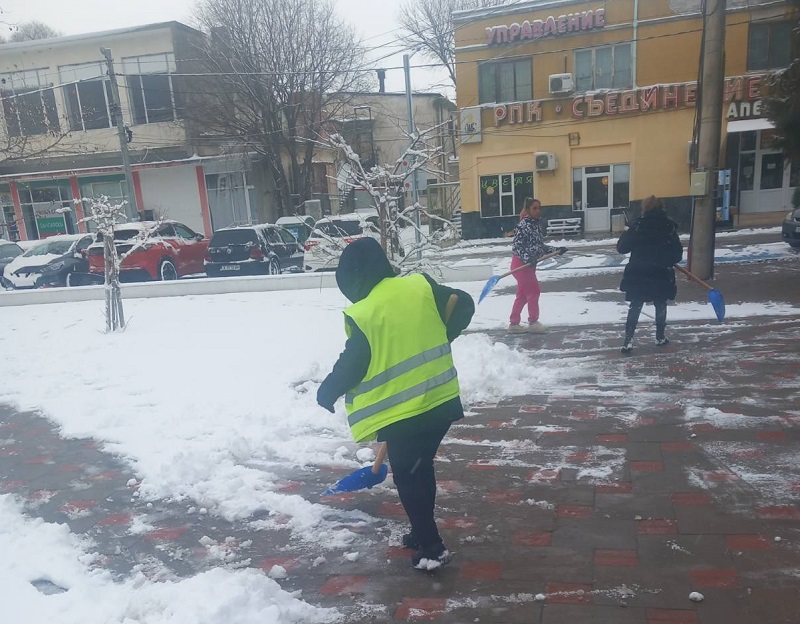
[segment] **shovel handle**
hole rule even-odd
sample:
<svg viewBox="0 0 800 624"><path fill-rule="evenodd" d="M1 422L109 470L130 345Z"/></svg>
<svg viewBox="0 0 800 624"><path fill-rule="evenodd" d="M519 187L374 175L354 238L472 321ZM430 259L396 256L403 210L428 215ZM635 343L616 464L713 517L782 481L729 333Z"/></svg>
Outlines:
<svg viewBox="0 0 800 624"><path fill-rule="evenodd" d="M713 287L709 285L709 284L702 280L686 269L676 264L674 267L685 275L691 280L703 286L710 291L713 290Z"/></svg>
<svg viewBox="0 0 800 624"><path fill-rule="evenodd" d="M378 474L379 470L385 459L388 451L388 447L385 441L381 446L378 452L375 460L371 469L373 474Z"/></svg>
<svg viewBox="0 0 800 624"><path fill-rule="evenodd" d="M513 274L514 273L528 267L534 266L538 263L542 261L559 255L559 251L557 251L542 256L535 261L530 263L527 263L517 268L500 275L497 279L501 279Z"/></svg>

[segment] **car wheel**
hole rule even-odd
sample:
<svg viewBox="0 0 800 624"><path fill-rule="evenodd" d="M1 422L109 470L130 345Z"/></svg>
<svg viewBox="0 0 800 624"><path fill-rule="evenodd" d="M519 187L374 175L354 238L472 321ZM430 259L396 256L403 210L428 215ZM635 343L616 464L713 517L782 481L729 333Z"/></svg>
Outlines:
<svg viewBox="0 0 800 624"><path fill-rule="evenodd" d="M161 261L159 265L158 272L158 278L162 281L178 280L178 274L174 264L171 260L166 259Z"/></svg>
<svg viewBox="0 0 800 624"><path fill-rule="evenodd" d="M277 259L273 257L270 259L268 267L268 275L276 275L281 274L281 269Z"/></svg>

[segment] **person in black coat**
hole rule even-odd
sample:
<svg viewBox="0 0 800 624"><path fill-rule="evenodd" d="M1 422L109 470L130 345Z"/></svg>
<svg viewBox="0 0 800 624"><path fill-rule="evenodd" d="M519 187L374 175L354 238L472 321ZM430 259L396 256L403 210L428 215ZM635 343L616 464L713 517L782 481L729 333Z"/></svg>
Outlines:
<svg viewBox="0 0 800 624"><path fill-rule="evenodd" d="M682 260L683 250L677 231L677 225L667 217L662 200L650 195L642 204L642 215L632 223L620 237L617 243L617 249L620 254L631 253L620 287L630 304L625 327L625 337L621 352L628 355L632 350L634 334L643 305L647 302L653 302L656 314L656 344L662 346L670 343L665 334L667 300L674 300L677 292L674 265Z"/></svg>

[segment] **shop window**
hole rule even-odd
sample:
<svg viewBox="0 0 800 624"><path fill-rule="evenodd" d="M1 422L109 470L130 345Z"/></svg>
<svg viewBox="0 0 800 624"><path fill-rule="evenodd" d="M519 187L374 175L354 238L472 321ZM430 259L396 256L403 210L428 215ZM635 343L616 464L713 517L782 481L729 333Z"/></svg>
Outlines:
<svg viewBox="0 0 800 624"><path fill-rule="evenodd" d="M45 70L30 70L0 75L0 94L3 104L3 111L7 132L10 137L32 136L60 132L54 90L48 80Z"/></svg>
<svg viewBox="0 0 800 624"><path fill-rule="evenodd" d="M479 65L479 97L480 103L516 102L526 101L532 99L532 63L531 58L498 62L487 62Z"/></svg>
<svg viewBox="0 0 800 624"><path fill-rule="evenodd" d="M178 116L176 110L172 74L175 70L174 54L157 54L123 59L123 65L127 80L128 91L133 115L134 124L143 124L174 121Z"/></svg>
<svg viewBox="0 0 800 624"><path fill-rule="evenodd" d="M800 187L800 162L792 162L790 169L790 187Z"/></svg>
<svg viewBox="0 0 800 624"><path fill-rule="evenodd" d="M103 63L90 63L81 65L63 66L59 68L59 75L62 83L66 83L63 90L70 130L76 131L107 128L112 127L113 123L110 104L113 100L111 93L110 81L105 77L106 71Z"/></svg>
<svg viewBox="0 0 800 624"><path fill-rule="evenodd" d="M630 43L613 45L575 51L574 62L576 91L580 92L604 89L623 89L632 87L631 47Z"/></svg>
<svg viewBox="0 0 800 624"><path fill-rule="evenodd" d="M769 23L750 23L748 49L748 63L747 67L748 71L759 70L776 69L788 67L792 59L792 22L771 22Z"/></svg>
<svg viewBox="0 0 800 624"><path fill-rule="evenodd" d="M482 217L499 217L514 216L520 213L524 206L525 199L533 196L533 173L528 171L523 173L502 174L480 177L480 208Z"/></svg>
<svg viewBox="0 0 800 624"><path fill-rule="evenodd" d="M38 239L52 232L40 231L40 225L50 227L56 217L63 218L65 231L70 234L75 232L75 225L73 217L73 204L70 190L63 187L54 186L29 189L20 187L19 192L22 211L26 229L29 238Z"/></svg>

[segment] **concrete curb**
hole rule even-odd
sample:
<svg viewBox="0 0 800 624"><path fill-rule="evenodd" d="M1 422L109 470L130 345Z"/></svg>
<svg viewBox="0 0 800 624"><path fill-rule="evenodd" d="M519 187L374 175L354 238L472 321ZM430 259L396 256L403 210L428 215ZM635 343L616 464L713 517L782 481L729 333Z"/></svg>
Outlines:
<svg viewBox="0 0 800 624"><path fill-rule="evenodd" d="M123 298L127 299L239 293L328 288L336 287L334 272L279 275L191 279L166 282L147 282L122 284ZM69 288L56 288L14 291L0 291L0 307L99 300L105 299L104 286L82 286ZM486 281L492 276L492 268L487 264L437 268L433 270L426 268L435 279L446 283L455 282Z"/></svg>

